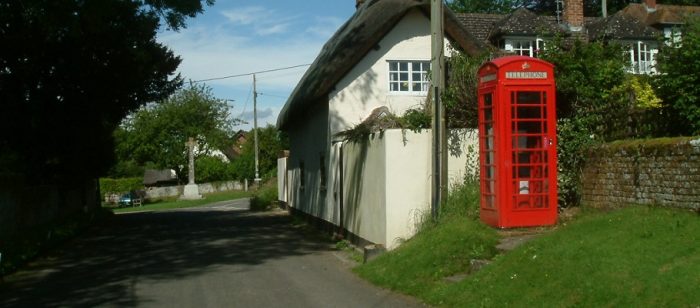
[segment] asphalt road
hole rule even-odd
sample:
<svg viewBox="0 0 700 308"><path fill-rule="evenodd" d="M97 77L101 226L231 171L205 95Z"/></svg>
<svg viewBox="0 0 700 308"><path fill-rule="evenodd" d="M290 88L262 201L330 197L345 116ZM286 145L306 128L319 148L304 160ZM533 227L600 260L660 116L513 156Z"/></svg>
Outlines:
<svg viewBox="0 0 700 308"><path fill-rule="evenodd" d="M28 269L7 277L0 285L0 307L125 307L139 306L150 307L415 307L422 305L414 299L375 287L355 276L350 270L351 265L332 249L332 243L306 236L291 224L292 218L284 212L252 213L247 211L247 199L218 203L197 209L134 213L117 215L110 221L31 265Z"/></svg>

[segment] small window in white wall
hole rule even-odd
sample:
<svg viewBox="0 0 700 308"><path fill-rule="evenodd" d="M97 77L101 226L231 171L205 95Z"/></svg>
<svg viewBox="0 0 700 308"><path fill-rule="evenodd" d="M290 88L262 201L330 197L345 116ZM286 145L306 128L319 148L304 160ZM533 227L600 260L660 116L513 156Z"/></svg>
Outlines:
<svg viewBox="0 0 700 308"><path fill-rule="evenodd" d="M628 52L630 56L630 65L629 72L636 74L652 74L656 73L655 64L656 64L655 57L658 52L658 48L652 44L647 43L642 41L637 41L630 45L630 48Z"/></svg>
<svg viewBox="0 0 700 308"><path fill-rule="evenodd" d="M429 87L428 74L430 67L430 61L388 61L389 65L389 92L392 93L415 94L426 94Z"/></svg>
<svg viewBox="0 0 700 308"><path fill-rule="evenodd" d="M546 48L544 39L538 38L530 38L514 39L506 38L503 42L502 48L506 51L512 52L517 55L535 57L537 57L539 52Z"/></svg>

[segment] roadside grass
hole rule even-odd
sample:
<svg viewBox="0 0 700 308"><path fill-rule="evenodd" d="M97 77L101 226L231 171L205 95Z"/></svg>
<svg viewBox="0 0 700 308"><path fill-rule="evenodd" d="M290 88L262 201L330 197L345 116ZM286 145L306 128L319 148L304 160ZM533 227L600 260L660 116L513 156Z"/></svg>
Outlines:
<svg viewBox="0 0 700 308"><path fill-rule="evenodd" d="M257 190L252 193L250 204L250 211L266 211L272 209L278 199L277 181L275 177L273 179L264 184Z"/></svg>
<svg viewBox="0 0 700 308"><path fill-rule="evenodd" d="M173 199L161 201L153 203L149 203L139 207L135 207L113 208L114 213L123 213L143 211L163 210L172 209L195 207L215 202L250 197L252 196L252 192L240 191L228 191L230 192L225 192L206 194L203 199L193 200L183 200Z"/></svg>
<svg viewBox="0 0 700 308"><path fill-rule="evenodd" d="M478 221L477 201L479 197L477 183L470 183L454 189L442 211L441 216L437 223L427 219L419 233L396 249L378 257L373 261L355 268L356 272L362 277L378 285L418 297L429 302L435 292L445 284L443 278L468 271L471 259L489 259L497 253L495 248L498 238L496 231L486 226Z"/></svg>
<svg viewBox="0 0 700 308"><path fill-rule="evenodd" d="M378 285L417 297L429 304L437 306L459 307L532 306L538 307L605 306L641 306L700 307L700 217L697 213L685 210L633 205L623 209L608 211L584 208L576 218L560 224L552 230L506 254L497 254L495 248L498 238L496 230L481 223L478 218L478 186L467 184L452 193L438 223L428 222L420 233L395 250L355 269L360 276ZM469 271L470 259L493 259L492 264L458 282L448 282L443 278Z"/></svg>
<svg viewBox="0 0 700 308"><path fill-rule="evenodd" d="M582 217L507 254L497 257L493 263L471 277L457 284L443 285L426 299L431 303L443 306L510 306L569 307L573 306L656 307L700 307L700 216L688 211L640 206L631 207L610 212L590 212Z"/></svg>

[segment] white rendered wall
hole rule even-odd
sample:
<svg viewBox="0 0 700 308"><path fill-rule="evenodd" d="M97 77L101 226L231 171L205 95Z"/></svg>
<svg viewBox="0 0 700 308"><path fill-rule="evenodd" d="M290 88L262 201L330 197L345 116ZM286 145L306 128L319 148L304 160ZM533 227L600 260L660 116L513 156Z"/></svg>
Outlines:
<svg viewBox="0 0 700 308"><path fill-rule="evenodd" d="M412 10L377 44L378 49L370 51L353 69L336 84L335 89L329 95L329 102L330 132L332 137L338 132L352 128L366 118L376 107L387 106L391 112L397 115L402 115L407 109L420 107L425 101L425 95L390 94L388 76L389 67L388 60L408 60L431 61L431 40L429 19L418 10ZM450 50L446 48L446 54Z"/></svg>
<svg viewBox="0 0 700 308"><path fill-rule="evenodd" d="M330 148L328 130L328 107L327 102L319 102L312 105L319 107L306 113L304 118L298 118L288 131L290 142L290 155L287 161L289 185L288 192L290 206L316 217L332 222L337 221L337 215L332 204L327 204L327 190L322 189L320 181L321 175L320 157L325 155L326 171L328 175L329 152ZM304 185L302 189L302 173L300 167L302 160L304 164Z"/></svg>
<svg viewBox="0 0 700 308"><path fill-rule="evenodd" d="M391 129L371 136L366 143L347 142L343 147L344 163L344 185L343 195L345 214L344 225L350 232L375 243L382 244L388 249L393 249L414 235L420 222L430 214L431 186L431 145L432 139L430 130L424 130L420 133ZM478 153L470 150L478 141L476 133L467 133L463 132L454 132L460 141L449 156L448 168L450 183L461 182L464 178L468 163L475 164ZM475 165L471 165L470 170L478 170Z"/></svg>
<svg viewBox="0 0 700 308"><path fill-rule="evenodd" d="M344 227L352 233L374 243L386 244L386 196L387 192L385 188L386 178L386 160L384 140L379 134L375 134L363 142L348 142L343 145L344 176L343 191Z"/></svg>
<svg viewBox="0 0 700 308"><path fill-rule="evenodd" d="M287 163L288 157L277 158L277 173L278 195L278 200L286 203L289 201L287 191L288 193L288 186L289 182L287 179L288 172L287 169Z"/></svg>

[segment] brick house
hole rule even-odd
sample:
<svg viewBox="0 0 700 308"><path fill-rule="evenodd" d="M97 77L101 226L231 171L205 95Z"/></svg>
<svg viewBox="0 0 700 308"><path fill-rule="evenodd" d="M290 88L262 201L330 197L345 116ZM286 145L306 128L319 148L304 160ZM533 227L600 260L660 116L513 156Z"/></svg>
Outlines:
<svg viewBox="0 0 700 308"><path fill-rule="evenodd" d="M505 15L469 13L457 15L466 29L483 43L506 52L522 55L536 57L539 50L546 48L546 41L557 35L570 39L579 39L583 41L613 41L629 47L626 53L629 58L629 72L637 74L655 74L655 61L662 38L680 37L679 26L683 24L686 17L700 15L700 6L684 6L656 4L656 0L644 0L644 3L633 3L613 15L606 17L583 17L583 0L565 1L561 16L539 16L524 8L517 9L513 13Z"/></svg>

